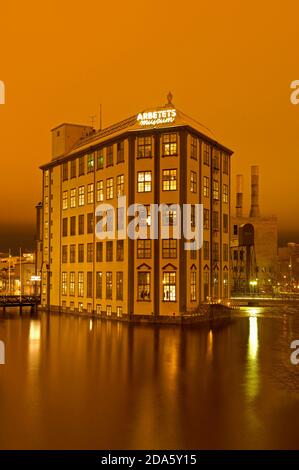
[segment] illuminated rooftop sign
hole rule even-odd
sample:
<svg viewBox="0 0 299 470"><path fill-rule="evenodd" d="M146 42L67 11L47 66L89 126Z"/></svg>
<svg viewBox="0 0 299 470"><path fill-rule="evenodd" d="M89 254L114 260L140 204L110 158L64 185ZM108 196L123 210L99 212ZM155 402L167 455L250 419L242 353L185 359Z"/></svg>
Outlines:
<svg viewBox="0 0 299 470"><path fill-rule="evenodd" d="M175 121L176 115L176 110L172 108L173 109L168 109L156 111L140 113L138 114L137 119L138 123L142 126L155 126L153 125L172 123Z"/></svg>

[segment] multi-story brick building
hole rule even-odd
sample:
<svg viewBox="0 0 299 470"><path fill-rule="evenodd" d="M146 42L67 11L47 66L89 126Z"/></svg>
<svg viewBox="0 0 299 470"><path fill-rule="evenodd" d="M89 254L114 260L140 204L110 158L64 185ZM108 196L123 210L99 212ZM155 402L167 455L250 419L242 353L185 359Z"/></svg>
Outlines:
<svg viewBox="0 0 299 470"><path fill-rule="evenodd" d="M93 312L101 315L125 317L132 315L178 315L197 310L200 304L211 299L224 299L229 297L230 191L230 159L232 152L216 140L208 129L176 109L169 100L166 106L139 114L99 131L87 126L63 124L52 130L52 160L41 167L43 172L43 201L39 208L42 213L42 258L41 275L42 279L41 300L42 306L60 310ZM158 239L130 239L99 240L95 232L95 217L97 205L104 203L109 204L116 210L119 196L126 196L126 205L143 204L148 212L146 220L149 231L151 222L151 204L203 204L203 247L199 250L184 250L185 240L173 238L161 239L161 220L158 227ZM168 224L175 226L183 216L172 209L168 214Z"/></svg>

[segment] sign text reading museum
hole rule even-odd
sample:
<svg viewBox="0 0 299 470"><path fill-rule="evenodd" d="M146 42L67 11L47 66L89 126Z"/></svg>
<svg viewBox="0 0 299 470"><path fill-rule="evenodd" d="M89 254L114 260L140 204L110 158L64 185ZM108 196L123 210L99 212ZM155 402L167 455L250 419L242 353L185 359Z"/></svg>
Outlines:
<svg viewBox="0 0 299 470"><path fill-rule="evenodd" d="M167 109L163 110L150 112L139 113L137 117L137 121L143 126L149 126L168 123L172 123L175 121L176 115L176 110L174 109Z"/></svg>

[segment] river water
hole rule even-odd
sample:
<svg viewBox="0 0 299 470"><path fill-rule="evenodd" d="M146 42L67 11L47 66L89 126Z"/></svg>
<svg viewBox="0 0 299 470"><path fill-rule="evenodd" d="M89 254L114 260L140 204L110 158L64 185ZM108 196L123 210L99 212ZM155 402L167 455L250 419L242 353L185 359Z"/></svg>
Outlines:
<svg viewBox="0 0 299 470"><path fill-rule="evenodd" d="M188 449L299 448L299 365L292 365L290 343L299 337L299 309L295 307L275 308L247 308L240 310L231 324L217 329L169 326L135 326L80 317L43 314L36 318L11 316L0 320L0 338L5 344L5 365L0 365L0 449Z"/></svg>

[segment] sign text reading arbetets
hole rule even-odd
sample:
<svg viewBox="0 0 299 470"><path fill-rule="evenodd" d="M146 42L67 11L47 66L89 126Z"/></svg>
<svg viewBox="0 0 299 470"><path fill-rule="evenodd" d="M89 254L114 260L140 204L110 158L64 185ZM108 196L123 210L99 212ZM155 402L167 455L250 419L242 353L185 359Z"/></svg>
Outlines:
<svg viewBox="0 0 299 470"><path fill-rule="evenodd" d="M156 111L140 113L138 114L137 119L140 125L145 126L151 126L161 124L172 123L175 121L176 115L176 110L172 108L173 109L167 109Z"/></svg>

